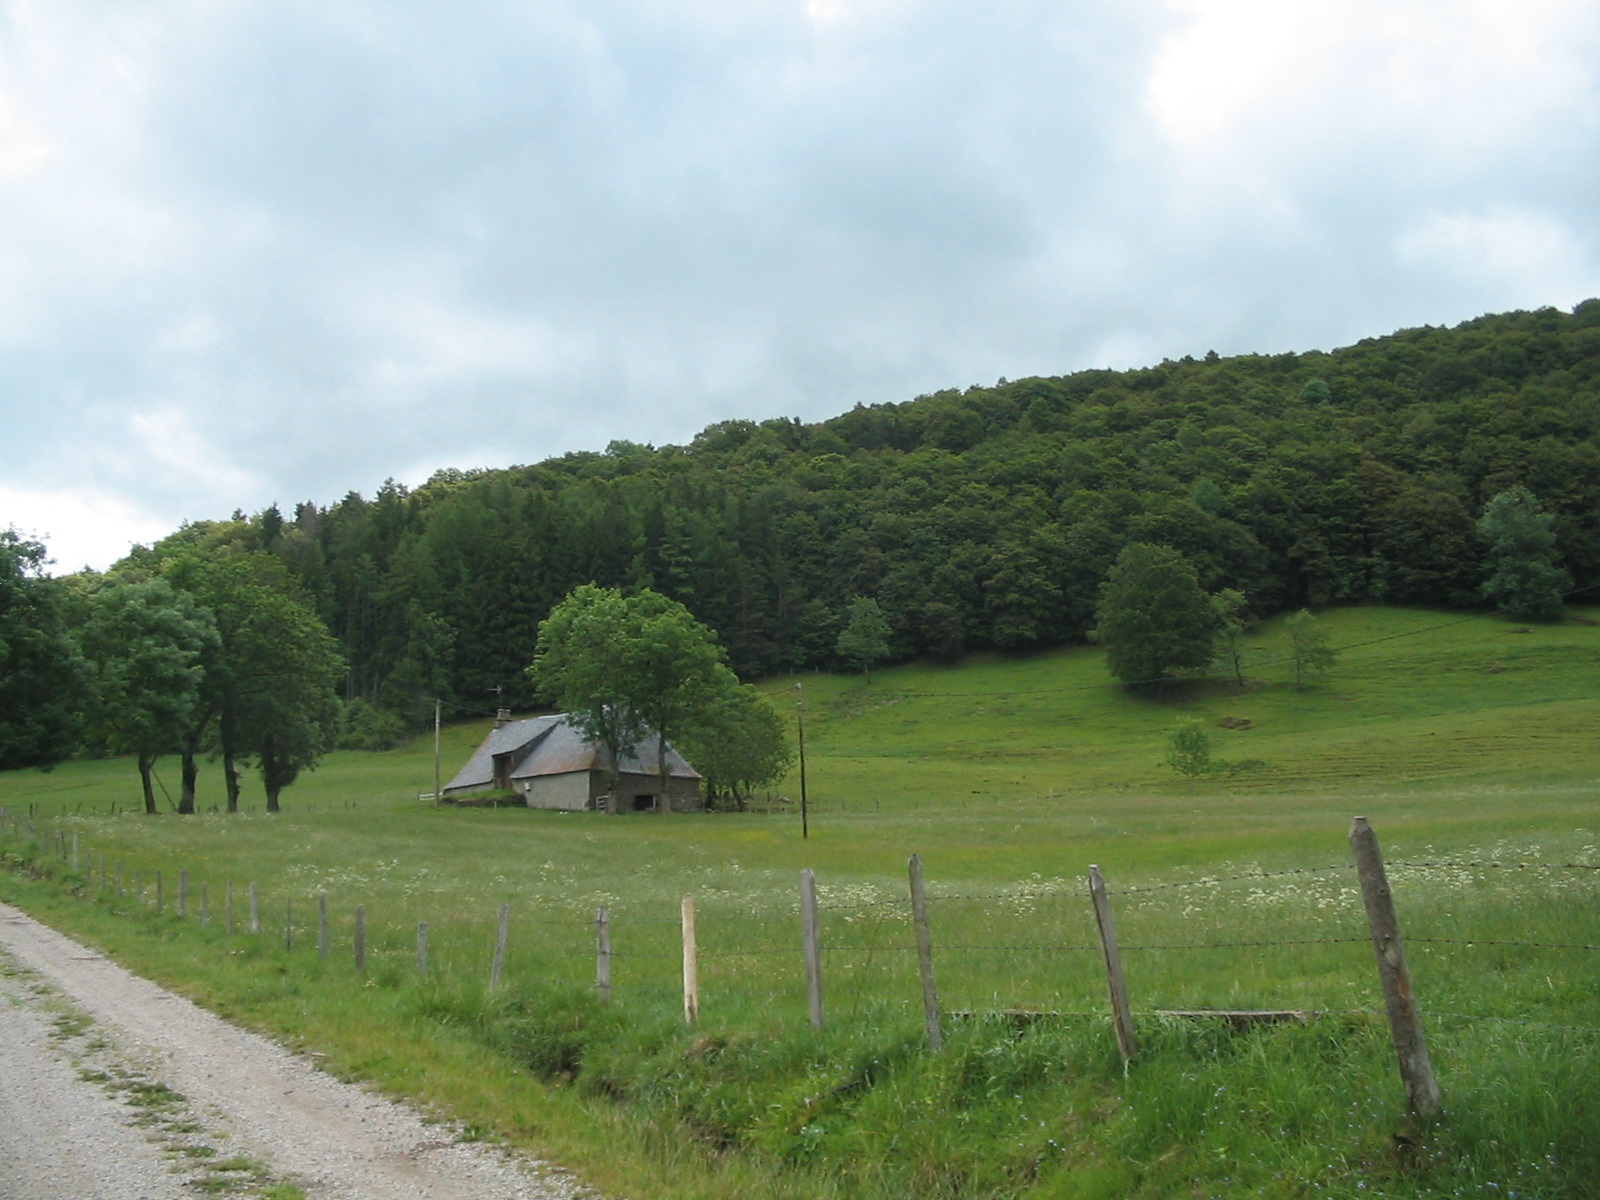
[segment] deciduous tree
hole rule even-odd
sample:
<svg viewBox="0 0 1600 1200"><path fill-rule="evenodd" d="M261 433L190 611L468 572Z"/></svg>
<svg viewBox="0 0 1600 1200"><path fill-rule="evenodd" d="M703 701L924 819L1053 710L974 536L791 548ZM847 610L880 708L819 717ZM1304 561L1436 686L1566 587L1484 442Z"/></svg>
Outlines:
<svg viewBox="0 0 1600 1200"><path fill-rule="evenodd" d="M1481 588L1484 597L1520 620L1554 620L1560 616L1563 608L1562 594L1571 586L1570 576L1558 565L1558 551L1549 515L1542 512L1535 496L1525 487L1518 485L1496 495L1487 503L1476 530L1487 546L1485 565L1488 577Z"/></svg>
<svg viewBox="0 0 1600 1200"><path fill-rule="evenodd" d="M188 595L159 578L143 582L111 584L94 597L83 643L94 672L89 727L112 751L136 754L146 813L157 813L152 781L153 765L160 755L177 750L202 705L203 663L217 652L218 636L213 618Z"/></svg>
<svg viewBox="0 0 1600 1200"><path fill-rule="evenodd" d="M1337 651L1331 646L1327 633L1315 616L1305 608L1287 618L1285 625L1290 639L1290 657L1293 667L1296 690L1302 687L1309 677L1322 673L1331 668L1337 658Z"/></svg>
<svg viewBox="0 0 1600 1200"><path fill-rule="evenodd" d="M46 769L73 751L86 695L87 670L76 642L68 631L60 585L45 575L46 552L43 544L9 529L0 532L0 770L32 766Z"/></svg>
<svg viewBox="0 0 1600 1200"><path fill-rule="evenodd" d="M776 784L793 764L795 753L780 716L753 686L739 684L711 704L685 735L684 744L692 760L705 779L709 801L726 797L742 812L755 789Z"/></svg>
<svg viewBox="0 0 1600 1200"><path fill-rule="evenodd" d="M857 597L849 603L846 614L846 625L837 638L836 651L863 672L869 685L871 667L889 655L889 625L877 601L869 597Z"/></svg>
<svg viewBox="0 0 1600 1200"><path fill-rule="evenodd" d="M1108 670L1128 686L1157 684L1178 672L1205 667L1212 661L1216 620L1209 600L1201 589L1193 567L1178 552L1164 546L1136 542L1123 549L1104 582L1098 611L1098 641L1106 649Z"/></svg>

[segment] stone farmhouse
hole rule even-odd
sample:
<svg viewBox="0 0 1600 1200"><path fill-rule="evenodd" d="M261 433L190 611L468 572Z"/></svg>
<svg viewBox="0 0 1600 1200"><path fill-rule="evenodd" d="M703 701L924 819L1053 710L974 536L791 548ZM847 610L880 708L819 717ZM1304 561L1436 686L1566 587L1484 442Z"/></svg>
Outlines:
<svg viewBox="0 0 1600 1200"><path fill-rule="evenodd" d="M443 799L459 799L490 791L514 793L530 808L570 811L595 810L617 812L663 811L655 737L647 736L623 758L618 777L617 804L610 795L609 756L602 746L585 739L563 713L520 720L501 719L457 775L443 788ZM669 811L695 811L702 808L701 777L669 744L667 751Z"/></svg>

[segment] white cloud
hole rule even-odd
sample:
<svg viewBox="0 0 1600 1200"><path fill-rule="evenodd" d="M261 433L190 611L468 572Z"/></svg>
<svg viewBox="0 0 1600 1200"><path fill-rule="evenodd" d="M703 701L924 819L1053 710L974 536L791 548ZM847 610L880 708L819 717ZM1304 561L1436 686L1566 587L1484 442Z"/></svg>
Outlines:
<svg viewBox="0 0 1600 1200"><path fill-rule="evenodd" d="M175 523L142 510L123 497L88 486L57 490L29 490L0 485L0 524L43 540L54 563L53 573L66 573L86 566L101 571L126 554L134 543L149 544L175 530Z"/></svg>
<svg viewBox="0 0 1600 1200"><path fill-rule="evenodd" d="M1507 297L1519 305L1562 304L1566 307L1600 292L1600 271L1596 271L1593 241L1582 240L1561 224L1542 214L1493 204L1481 212L1429 213L1397 236L1396 251L1402 261L1413 266L1440 269L1487 292Z"/></svg>
<svg viewBox="0 0 1600 1200"><path fill-rule="evenodd" d="M46 494L81 469L130 513L201 519L305 498L326 502L434 464L505 465L624 439L679 442L724 416L829 416L857 402L896 401L945 386L1191 353L1304 348L1521 305L1572 304L1600 273L1592 226L1600 169L1600 8L1583 0L1025 0L978 7L955 0L660 0L648 4L430 5L418 0L340 0L335 6L198 0L0 0L0 429L11 487Z"/></svg>

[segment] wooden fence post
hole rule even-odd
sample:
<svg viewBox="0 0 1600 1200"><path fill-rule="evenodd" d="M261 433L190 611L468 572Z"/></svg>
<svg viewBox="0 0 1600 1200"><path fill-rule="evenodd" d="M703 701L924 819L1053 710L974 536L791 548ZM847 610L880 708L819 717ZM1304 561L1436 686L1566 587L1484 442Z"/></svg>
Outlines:
<svg viewBox="0 0 1600 1200"><path fill-rule="evenodd" d="M428 944L428 926L426 921L419 921L417 931L417 942L416 955L417 969L419 976L426 976L427 972Z"/></svg>
<svg viewBox="0 0 1600 1200"><path fill-rule="evenodd" d="M177 909L179 917L187 916L188 876L187 869L181 869L179 873Z"/></svg>
<svg viewBox="0 0 1600 1200"><path fill-rule="evenodd" d="M355 966L358 973L365 974L366 965L365 924L365 912L364 905L357 905L355 912L354 949Z"/></svg>
<svg viewBox="0 0 1600 1200"><path fill-rule="evenodd" d="M202 928L208 927L209 923L208 886L207 881L202 881L200 885L200 923Z"/></svg>
<svg viewBox="0 0 1600 1200"><path fill-rule="evenodd" d="M499 910L497 934L490 975L490 985L491 991L499 986L504 964L508 934L509 904L503 902Z"/></svg>
<svg viewBox="0 0 1600 1200"><path fill-rule="evenodd" d="M162 871L157 870L155 874L155 903L158 916L164 914L164 884Z"/></svg>
<svg viewBox="0 0 1600 1200"><path fill-rule="evenodd" d="M597 908L596 919L596 993L598 1002L604 1004L609 1002L611 990L611 951L608 906L602 905Z"/></svg>
<svg viewBox="0 0 1600 1200"><path fill-rule="evenodd" d="M230 880L225 882L225 932L231 936L234 932L234 905L233 884Z"/></svg>
<svg viewBox="0 0 1600 1200"><path fill-rule="evenodd" d="M285 940L285 951L291 951L293 943L292 906L292 898L285 900L285 924L284 928Z"/></svg>
<svg viewBox="0 0 1600 1200"><path fill-rule="evenodd" d="M697 1023L699 1010L698 980L698 968L694 903L692 894L685 894L682 898L680 907L682 939L682 972L684 1015L686 1023L692 1025Z"/></svg>
<svg viewBox="0 0 1600 1200"><path fill-rule="evenodd" d="M329 938L327 893L321 892L318 898L318 955L320 960L324 961L328 958Z"/></svg>
<svg viewBox="0 0 1600 1200"><path fill-rule="evenodd" d="M259 912L259 901L256 883L252 881L249 885L248 895L249 899L249 927L252 935L258 935L260 931Z"/></svg>
<svg viewBox="0 0 1600 1200"><path fill-rule="evenodd" d="M908 872L924 1006L926 1032L930 1048L938 1051L942 1046L942 1032L940 1023L939 1006L933 963L931 936L928 918L922 865L918 855L914 854L909 859Z"/></svg>
<svg viewBox="0 0 1600 1200"><path fill-rule="evenodd" d="M817 905L815 875L811 868L802 869L800 877L801 910L809 1021L813 1028L822 1029L825 1023L823 1003L820 924Z"/></svg>
<svg viewBox="0 0 1600 1200"><path fill-rule="evenodd" d="M1137 1041L1107 894L1103 878L1097 864L1089 867L1090 894L1101 939L1116 1036L1120 1052L1125 1064L1137 1054Z"/></svg>
<svg viewBox="0 0 1600 1200"><path fill-rule="evenodd" d="M1353 819L1349 835L1368 918L1393 1043L1410 1110L1421 1118L1435 1117L1441 1106L1441 1094L1432 1070L1396 914L1375 832L1363 815Z"/></svg>
<svg viewBox="0 0 1600 1200"><path fill-rule="evenodd" d="M73 874L77 874L79 869L79 835L75 830L71 837L71 852L70 856L71 870Z"/></svg>

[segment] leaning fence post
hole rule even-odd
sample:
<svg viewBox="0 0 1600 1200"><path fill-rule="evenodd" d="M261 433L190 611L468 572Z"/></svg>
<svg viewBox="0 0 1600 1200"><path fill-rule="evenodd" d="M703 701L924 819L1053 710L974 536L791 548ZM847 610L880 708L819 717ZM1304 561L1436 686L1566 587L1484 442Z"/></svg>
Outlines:
<svg viewBox="0 0 1600 1200"><path fill-rule="evenodd" d="M820 1029L824 1027L820 925L817 906L815 875L811 868L802 869L800 879L802 924L809 1019L813 1028Z"/></svg>
<svg viewBox="0 0 1600 1200"><path fill-rule="evenodd" d="M1356 816L1348 833L1366 909L1395 1052L1411 1112L1426 1119L1437 1114L1441 1106L1441 1094L1431 1066L1397 918L1376 836L1365 816Z"/></svg>
<svg viewBox="0 0 1600 1200"><path fill-rule="evenodd" d="M597 908L596 919L596 992L598 1002L604 1004L609 1002L611 989L611 953L608 906L602 905Z"/></svg>
<svg viewBox="0 0 1600 1200"><path fill-rule="evenodd" d="M694 903L692 894L684 894L680 905L682 940L682 972L684 1015L686 1023L692 1025L697 1022L699 1007L698 984L698 969Z"/></svg>
<svg viewBox="0 0 1600 1200"><path fill-rule="evenodd" d="M252 935L257 935L260 931L258 893L256 883L252 881L249 885L249 919L250 931Z"/></svg>
<svg viewBox="0 0 1600 1200"><path fill-rule="evenodd" d="M365 921L365 912L364 905L357 905L355 912L354 945L354 954L355 966L358 973L364 974L366 966Z"/></svg>
<svg viewBox="0 0 1600 1200"><path fill-rule="evenodd" d="M942 1045L942 1032L940 1023L939 1006L934 972L931 939L922 866L919 855L913 854L909 859L908 872L923 997L927 1038L931 1049L938 1050Z"/></svg>
<svg viewBox="0 0 1600 1200"><path fill-rule="evenodd" d="M1129 1000L1124 980L1121 961L1104 880L1097 865L1091 864L1089 868L1090 893L1101 939L1116 1036L1120 1052L1125 1064L1137 1054L1137 1045Z"/></svg>
<svg viewBox="0 0 1600 1200"><path fill-rule="evenodd" d="M499 986L504 965L508 933L509 903L502 902L499 910L497 934L490 975L490 986L491 990Z"/></svg>
<svg viewBox="0 0 1600 1200"><path fill-rule="evenodd" d="M329 935L327 897L327 893L321 892L318 898L318 955L320 960L326 961L328 954Z"/></svg>

